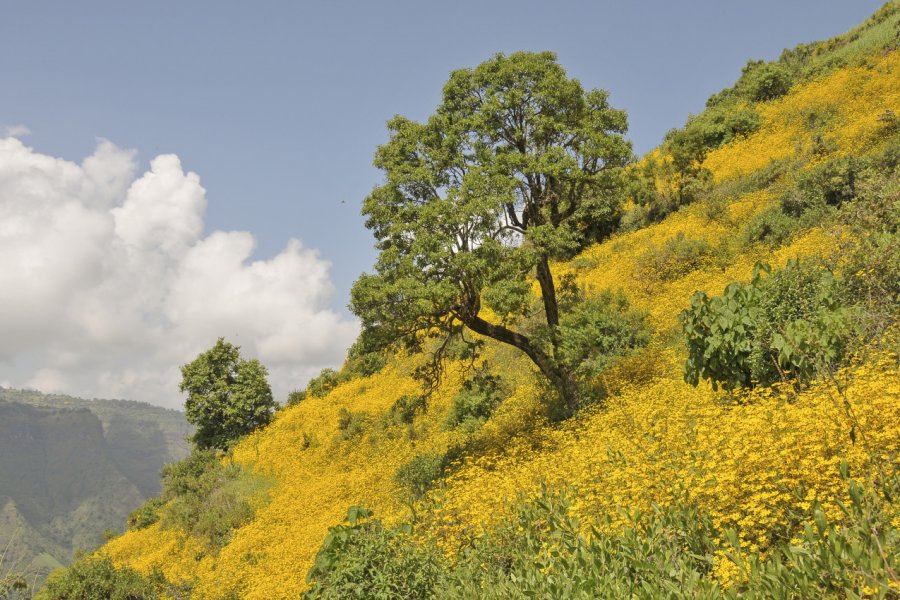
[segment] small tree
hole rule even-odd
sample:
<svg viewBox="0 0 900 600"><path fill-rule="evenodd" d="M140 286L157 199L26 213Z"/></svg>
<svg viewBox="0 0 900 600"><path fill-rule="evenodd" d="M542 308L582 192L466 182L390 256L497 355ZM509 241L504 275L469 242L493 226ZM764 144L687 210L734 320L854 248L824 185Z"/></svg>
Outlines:
<svg viewBox="0 0 900 600"><path fill-rule="evenodd" d="M473 69L457 70L444 88L442 103L424 125L399 116L389 122L391 140L377 150L375 165L385 172L387 180L364 201L363 211L380 251L374 274L363 275L353 287L351 307L363 322L365 335L387 343L404 342L415 347L427 336L460 334L465 328L515 347L527 355L558 392L571 411L581 405L581 392L570 370L560 358L560 310L550 261L569 255L584 243L588 230L609 231L597 224L613 222L619 214L621 169L632 155L625 138L626 114L609 106L607 93L601 90L585 91L577 80L568 78L553 53L520 52L507 56L500 54ZM534 282L540 291L544 324L539 332L516 325L516 320L530 309ZM431 374L439 374L440 350L436 351ZM485 305L493 316L485 318Z"/></svg>
<svg viewBox="0 0 900 600"><path fill-rule="evenodd" d="M267 379L268 371L257 359L245 360L240 357L239 348L219 338L211 349L201 354L193 361L181 367L182 379L180 390L189 394L185 404L187 420L197 428L192 440L199 449L215 448L225 450L237 439L270 422L276 404Z"/></svg>

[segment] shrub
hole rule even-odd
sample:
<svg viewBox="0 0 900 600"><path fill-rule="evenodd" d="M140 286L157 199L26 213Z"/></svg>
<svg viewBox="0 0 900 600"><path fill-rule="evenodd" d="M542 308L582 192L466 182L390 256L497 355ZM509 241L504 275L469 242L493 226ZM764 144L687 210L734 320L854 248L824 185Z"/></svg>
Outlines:
<svg viewBox="0 0 900 600"><path fill-rule="evenodd" d="M746 243L760 243L772 246L780 246L789 240L798 227L797 219L786 214L779 205L762 211L751 220L745 227L741 235Z"/></svg>
<svg viewBox="0 0 900 600"><path fill-rule="evenodd" d="M421 395L404 395L394 402L389 411L392 420L396 423L403 423L408 424L412 423L417 413L425 411L426 405L426 398Z"/></svg>
<svg viewBox="0 0 900 600"><path fill-rule="evenodd" d="M395 475L395 481L403 488L410 492L414 498L419 498L429 490L436 481L442 477L449 463L448 453L430 452L418 455L398 469Z"/></svg>
<svg viewBox="0 0 900 600"><path fill-rule="evenodd" d="M296 405L306 399L307 395L306 390L293 390L288 394L287 401L287 405L292 406Z"/></svg>
<svg viewBox="0 0 900 600"><path fill-rule="evenodd" d="M486 421L503 400L507 393L506 387L499 376L489 374L485 369L479 369L474 376L464 382L461 391L454 396L446 421L446 427L451 428L460 428L467 431L473 431Z"/></svg>
<svg viewBox="0 0 900 600"><path fill-rule="evenodd" d="M713 529L709 520L689 508L655 509L650 513L634 515L630 526L618 535L602 534L595 529L588 536L582 535L580 523L569 515L569 501L566 495L550 492L545 489L536 499L519 504L517 513L474 543L473 547L447 576L443 598L564 598L571 599L616 598L665 598L712 597L718 587L706 577L712 568L714 550Z"/></svg>
<svg viewBox="0 0 900 600"><path fill-rule="evenodd" d="M366 427L366 416L364 413L352 412L345 408L341 408L338 417L338 427L340 434L340 438L345 441L351 440L363 434Z"/></svg>
<svg viewBox="0 0 900 600"><path fill-rule="evenodd" d="M69 568L52 573L40 596L50 600L155 600L162 597L156 585L129 567L116 568L109 557L84 557L77 561Z"/></svg>
<svg viewBox="0 0 900 600"><path fill-rule="evenodd" d="M855 197L859 177L866 165L864 161L854 157L838 157L807 171L801 172L796 184L782 195L781 206L784 212L790 216L799 217L809 210L821 206L839 206Z"/></svg>
<svg viewBox="0 0 900 600"><path fill-rule="evenodd" d="M788 69L783 65L776 63L766 63L762 61L750 61L743 69L741 77L735 86L738 93L752 101L768 101L784 95L788 92L792 84L792 76Z"/></svg>
<svg viewBox="0 0 900 600"><path fill-rule="evenodd" d="M267 481L258 476L252 475L237 464L225 465L213 451L196 451L184 460L164 466L162 475L163 491L162 498L167 504L159 510L163 527L182 530L195 536L211 550L223 547L229 540L233 531L251 519L254 513L251 498L264 493L267 487Z"/></svg>
<svg viewBox="0 0 900 600"><path fill-rule="evenodd" d="M846 347L853 331L854 317L852 310L842 305L836 280L830 271L817 263L789 261L786 267L765 278L761 275L772 270L766 265L758 265L749 284L730 283L721 296L711 298L698 291L691 297L691 306L679 315L688 346L688 356L685 366L685 381L697 386L700 379L709 379L716 390L720 385L727 390L759 384L768 385L780 379L791 378L801 384L835 367L845 355Z"/></svg>
<svg viewBox="0 0 900 600"><path fill-rule="evenodd" d="M306 577L311 586L303 597L307 599L355 599L386 598L413 599L434 597L443 568L439 553L431 547L415 543L411 538L412 529L408 525L387 529L365 509L355 506L350 508L345 523L331 528L318 552L313 566Z"/></svg>
<svg viewBox="0 0 900 600"><path fill-rule="evenodd" d="M624 294L605 291L595 298L584 302L575 310L562 318L559 329L562 340L560 347L560 358L576 375L587 391L597 392L596 377L618 357L635 348L646 345L649 340L649 332L644 322L644 315L630 310L627 299Z"/></svg>
<svg viewBox="0 0 900 600"><path fill-rule="evenodd" d="M670 281L697 269L703 266L711 253L710 245L703 240L686 238L682 231L675 236L669 239L660 247L647 249L637 260L637 270L642 277L654 282Z"/></svg>
<svg viewBox="0 0 900 600"><path fill-rule="evenodd" d="M151 498L142 505L130 513L127 521L129 530L138 530L143 529L158 522L160 518L160 509L165 505L165 501L161 498Z"/></svg>
<svg viewBox="0 0 900 600"><path fill-rule="evenodd" d="M306 389L306 393L314 397L323 397L340 384L342 381L339 373L333 369L326 368L321 371L319 375L311 379L308 383Z"/></svg>

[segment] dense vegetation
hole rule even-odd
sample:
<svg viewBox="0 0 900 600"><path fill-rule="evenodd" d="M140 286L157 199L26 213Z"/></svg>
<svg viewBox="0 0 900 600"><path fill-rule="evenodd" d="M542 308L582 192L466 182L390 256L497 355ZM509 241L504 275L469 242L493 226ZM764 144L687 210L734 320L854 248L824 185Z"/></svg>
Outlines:
<svg viewBox="0 0 900 600"><path fill-rule="evenodd" d="M454 154L439 155L442 129L397 120L391 144L378 151L389 181L366 202L387 266L356 289L357 301L412 293L418 301L392 316L363 302L367 327L341 371L325 371L271 420L221 455L199 454L166 472L163 497L134 514L132 529L54 580L47 597L69 598L97 570L108 598L134 587L133 597L484 598L570 597L575 598L897 598L900 594L900 511L900 428L900 127L893 111L900 105L899 3L891 2L863 25L836 39L787 51L774 63L750 62L735 85L710 99L708 109L668 135L660 147L624 170L621 183L629 193L611 237L607 221L594 238L569 239L579 251L536 254L510 264L523 270L499 274L481 261L516 253L487 240L486 257L447 256L440 244L418 249L391 210L428 211L416 178ZM586 402L559 402L566 392L521 347L476 334L430 337L421 325L460 335L459 323L440 319L457 309L458 289L428 278L446 268L457 274L456 285L477 274L474 289L496 308L477 317L490 324L523 331L564 369ZM491 213L473 192L496 191L480 178L495 168L519 168L524 159L465 130L487 161L456 196ZM449 90L463 89L483 68L486 81L512 67L497 56L480 68L455 74ZM559 320L548 321L546 291L538 272L546 261ZM385 351L384 334L408 334L406 350ZM414 168L406 161L424 147L435 162ZM549 55L521 55L515 60L536 61L559 76ZM420 254L440 260L413 272ZM439 380L434 377L434 355L443 359ZM593 225L588 219L574 229L587 235Z"/></svg>

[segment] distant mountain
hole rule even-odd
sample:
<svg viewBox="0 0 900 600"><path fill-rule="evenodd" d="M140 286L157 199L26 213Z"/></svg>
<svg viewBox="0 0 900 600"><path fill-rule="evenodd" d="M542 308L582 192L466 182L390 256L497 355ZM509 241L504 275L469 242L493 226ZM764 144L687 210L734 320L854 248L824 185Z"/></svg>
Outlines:
<svg viewBox="0 0 900 600"><path fill-rule="evenodd" d="M119 400L87 400L61 395L47 395L37 392L0 388L0 552L7 547L3 568L26 572L40 579L56 566L69 563L75 549L92 549L102 542L104 530L122 531L129 512L159 492L159 471L164 464L183 458L190 451L186 438L192 432L182 413L138 402Z"/></svg>

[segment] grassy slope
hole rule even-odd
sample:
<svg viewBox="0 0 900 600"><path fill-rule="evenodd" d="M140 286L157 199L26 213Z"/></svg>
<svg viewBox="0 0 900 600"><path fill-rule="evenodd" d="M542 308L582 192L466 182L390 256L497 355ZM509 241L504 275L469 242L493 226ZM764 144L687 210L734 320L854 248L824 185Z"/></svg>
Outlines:
<svg viewBox="0 0 900 600"><path fill-rule="evenodd" d="M739 246L739 231L753 216L775 202L783 179L760 191L726 195L729 183L778 159L803 153L814 140L798 119L812 110L827 110L832 116L825 131L834 144L833 155L871 151L882 112L900 107L900 51L873 54L863 65L847 66L825 75L810 75L787 96L757 107L764 120L761 130L710 153L705 162L727 200L688 206L659 223L596 245L557 271L574 271L587 290L622 289L634 304L648 311L655 337L648 349L621 361L606 376L606 387L614 391L605 410L589 409L559 427L548 423L531 367L508 349L489 345L486 356L514 386L514 391L492 418L467 440L473 449L431 497L416 506L422 531L438 539L449 554L508 509L508 499L534 491L541 481L576 488L575 512L587 522L612 514L621 508L635 509L688 497L720 525L738 527L748 553L766 547L793 509L817 498L832 510L844 492L835 464L844 458L863 478L875 461L896 461L900 448L896 417L900 410L900 387L895 356L868 357L860 368L842 375L848 385L844 398L828 383L812 388L791 404L764 392L754 393L746 405L723 405L708 387L691 388L681 380L682 345L676 333L676 317L695 289L717 294L730 280L748 280L757 259L782 266L789 257L833 254L840 239L833 231L814 228L802 232L784 247ZM385 413L398 397L418 391L410 375L418 358L398 358L375 376L345 383L325 398L311 398L281 413L273 425L240 443L234 458L276 478L269 500L217 555L204 554L192 540L157 526L123 535L104 548L114 560L146 572L157 566L172 580L195 579L197 597L219 598L232 588L247 598L295 597L305 586L304 577L329 526L340 522L351 504L365 504L388 522L409 518L410 508L393 475L402 464L423 453L440 452L466 436L442 428L452 395L459 389L460 373L452 371L425 413L410 426L391 424ZM681 232L688 238L705 240L714 250L700 268L669 281L649 281L640 267L643 254ZM870 38L855 32L808 63L825 65L896 29L896 20L874 26ZM343 440L337 419L341 408L366 415L366 430L357 437ZM731 576L724 560L714 575L724 582ZM861 433L855 444L850 438L851 424Z"/></svg>

